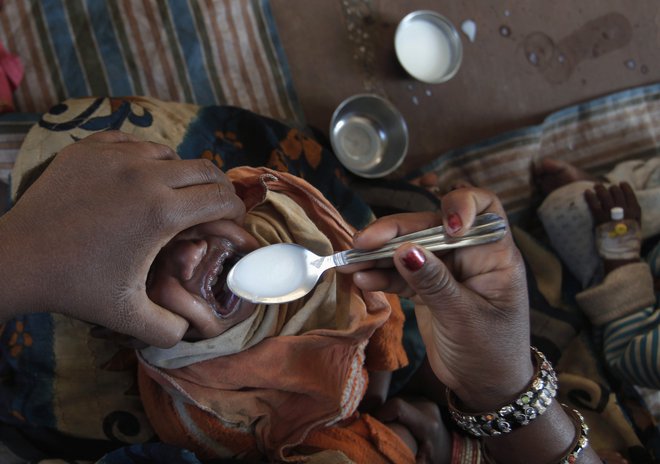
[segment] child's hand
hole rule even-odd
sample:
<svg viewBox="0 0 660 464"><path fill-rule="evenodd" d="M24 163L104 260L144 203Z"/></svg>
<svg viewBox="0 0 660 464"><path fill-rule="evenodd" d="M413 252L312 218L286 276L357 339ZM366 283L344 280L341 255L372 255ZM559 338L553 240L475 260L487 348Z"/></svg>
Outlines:
<svg viewBox="0 0 660 464"><path fill-rule="evenodd" d="M387 425L404 440L416 455L416 464L442 464L450 462L452 447L451 436L444 423L438 407L435 403L423 398L407 399L396 397L389 400L372 415ZM408 443L411 436L416 443Z"/></svg>
<svg viewBox="0 0 660 464"><path fill-rule="evenodd" d="M613 185L608 188L601 184L595 185L594 190L586 190L584 196L590 210L596 226L611 221L610 211L614 207L621 207L624 211L624 218L634 220L641 224L641 209L639 205L635 194L631 186L627 182L623 182L618 185Z"/></svg>
<svg viewBox="0 0 660 464"><path fill-rule="evenodd" d="M635 194L631 186L627 182L623 182L618 185L613 185L608 188L601 184L595 185L594 190L589 190L585 191L584 196L591 212L595 227L611 221L611 209L614 207L621 207L624 212L624 219L635 220L641 227L641 210ZM606 274L622 266L639 261L639 257L635 259L603 259L603 266Z"/></svg>

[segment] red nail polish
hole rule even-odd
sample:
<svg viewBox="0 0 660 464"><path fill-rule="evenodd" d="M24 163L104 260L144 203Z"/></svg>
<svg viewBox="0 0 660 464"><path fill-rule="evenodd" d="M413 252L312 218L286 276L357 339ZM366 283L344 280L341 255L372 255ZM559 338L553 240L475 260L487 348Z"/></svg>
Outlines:
<svg viewBox="0 0 660 464"><path fill-rule="evenodd" d="M419 270L425 264L426 258L422 251L417 248L412 248L402 259L404 266L409 270L414 272Z"/></svg>
<svg viewBox="0 0 660 464"><path fill-rule="evenodd" d="M461 220L460 216L456 213L450 213L447 218L447 225L451 232L453 233L459 231L463 226L462 220Z"/></svg>

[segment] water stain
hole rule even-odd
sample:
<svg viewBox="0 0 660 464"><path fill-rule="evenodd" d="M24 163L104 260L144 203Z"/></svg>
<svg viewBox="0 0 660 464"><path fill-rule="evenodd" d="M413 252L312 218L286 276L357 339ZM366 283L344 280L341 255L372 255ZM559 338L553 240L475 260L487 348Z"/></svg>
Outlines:
<svg viewBox="0 0 660 464"><path fill-rule="evenodd" d="M501 36L505 37L509 37L511 34L511 30L508 26L504 25L503 25L499 28L499 32Z"/></svg>
<svg viewBox="0 0 660 464"><path fill-rule="evenodd" d="M649 70L647 66L646 65L642 65L640 68L641 73L643 74L647 74Z"/></svg>
<svg viewBox="0 0 660 464"><path fill-rule="evenodd" d="M591 59L596 59L628 44L632 37L632 26L626 17L619 13L612 12L589 21L568 36L556 42L545 33L537 31L526 36L523 43L524 54L528 62L539 70L550 83L560 83L566 81L580 62Z"/></svg>
<svg viewBox="0 0 660 464"><path fill-rule="evenodd" d="M631 59L624 61L624 63L627 69L633 70L636 68L636 64L635 60Z"/></svg>
<svg viewBox="0 0 660 464"><path fill-rule="evenodd" d="M550 37L541 32L535 32L526 36L523 46L525 55L529 63L541 70L547 69L550 65L551 60L555 57L556 51L556 46Z"/></svg>

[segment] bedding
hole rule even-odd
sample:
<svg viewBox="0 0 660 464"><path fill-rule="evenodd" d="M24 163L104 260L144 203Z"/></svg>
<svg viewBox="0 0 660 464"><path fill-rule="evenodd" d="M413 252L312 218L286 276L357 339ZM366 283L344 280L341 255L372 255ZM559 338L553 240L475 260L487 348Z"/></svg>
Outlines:
<svg viewBox="0 0 660 464"><path fill-rule="evenodd" d="M179 149L183 156L205 156L227 169L243 164L265 165L305 177L331 199L349 222L358 228L374 218L371 211L404 211L439 207L437 196L461 178L498 193L516 227L516 239L528 263L533 341L558 365L561 398L582 411L592 428L592 442L596 448L618 447L629 452L631 462L651 462L660 458L660 431L656 420L658 399L610 378L599 356L599 333L577 309L573 299L580 287L549 249L534 214L541 197L531 181L531 164L543 156L566 160L597 175L607 171L620 161L651 158L659 156L660 84L628 89L552 113L541 123L447 152L403 179L366 182L347 176L332 156L323 156L316 167L304 148L308 136L268 0L144 1L37 1L5 0L0 7L0 43L23 60L26 77L14 96L17 112L0 115L0 212L10 205L8 185L12 184L12 171L28 168L15 160L29 130L34 126L53 129L64 123L89 124L78 133L120 127L130 117L138 121L148 113L174 115L185 129L160 131L161 141ZM81 327L67 326L51 316L36 316L30 321L15 321L3 327L2 338L7 355L1 369L16 368L19 356L41 358L46 349L44 388L25 383L14 403L4 405L8 420L18 423L35 415L46 427L58 420L52 404L56 374L50 364L57 358L53 337L57 330L74 331ZM270 133L271 145L259 147L247 159L232 137L235 131L262 127L239 109L216 105L236 105L285 122L297 129ZM113 415L109 428L93 427L83 445L99 451L98 442L111 436L126 443L152 434L142 417L137 418L138 432L123 415ZM104 370L102 376L120 376L135 366L135 359L125 352L95 361L86 367ZM126 401L135 405L135 386L124 378ZM69 142L67 133L60 132L61 141L48 146L48 155ZM73 106L58 104L70 97L84 97L97 95ZM200 137L183 137L194 123ZM113 98L127 95L141 95L158 98ZM21 448L21 441L12 434L11 445ZM95 351L94 344L70 349ZM181 452L181 462L193 462L189 456ZM61 436L54 441L69 445Z"/></svg>
<svg viewBox="0 0 660 464"><path fill-rule="evenodd" d="M50 0L38 1L6 0L0 3L0 44L23 61L25 75L14 95L16 113L0 114L0 184L9 184L12 165L27 129L45 112L58 103L71 97L143 95L165 100L205 105L221 104L239 106L296 125L302 123L303 119L268 0L146 1L114 0ZM6 198L0 198L0 213L6 209Z"/></svg>

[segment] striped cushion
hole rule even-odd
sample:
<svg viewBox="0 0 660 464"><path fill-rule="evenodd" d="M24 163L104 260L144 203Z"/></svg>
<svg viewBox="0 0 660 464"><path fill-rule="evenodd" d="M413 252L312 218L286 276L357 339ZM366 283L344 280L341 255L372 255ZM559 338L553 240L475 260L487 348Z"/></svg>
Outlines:
<svg viewBox="0 0 660 464"><path fill-rule="evenodd" d="M513 218L524 217L529 213L537 194L532 182L531 173L532 163L544 157L549 157L570 162L594 174L604 173L620 162L631 159L648 159L660 154L660 83L647 86L630 89L558 111L548 116L543 123L504 134L476 144L447 152L425 167L410 175L411 179L431 173L437 174L437 191L445 191L458 180L463 179L477 186L492 190L499 196L508 212Z"/></svg>
<svg viewBox="0 0 660 464"><path fill-rule="evenodd" d="M25 65L25 78L14 95L18 113L0 115L0 182L9 183L10 172L25 134L41 113L69 97L138 95L155 97L162 100L211 105L215 104L239 106L296 125L303 120L268 0L140 0L43 0L37 1L5 0L0 2L0 40L10 52L19 56ZM5 205L5 189L0 183L0 215Z"/></svg>
<svg viewBox="0 0 660 464"><path fill-rule="evenodd" d="M39 1L5 0L0 11L0 40L9 51L21 57L26 69L25 79L15 95L17 110L23 112L43 112L53 105L70 97L143 95L165 100L194 103L202 105L221 104L240 106L277 119L296 122L300 115L283 51L276 31L268 0L205 0L195 1L173 0L43 0Z"/></svg>

